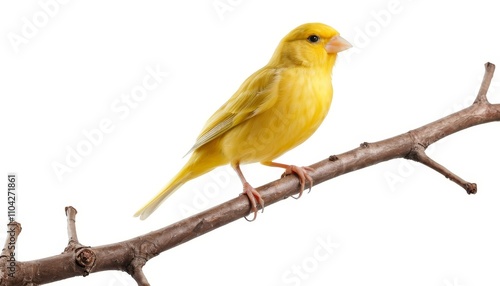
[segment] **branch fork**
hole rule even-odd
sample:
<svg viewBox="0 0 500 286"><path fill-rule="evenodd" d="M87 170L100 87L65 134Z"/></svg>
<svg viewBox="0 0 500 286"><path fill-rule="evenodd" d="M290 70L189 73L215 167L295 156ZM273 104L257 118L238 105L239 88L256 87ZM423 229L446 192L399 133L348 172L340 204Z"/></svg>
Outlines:
<svg viewBox="0 0 500 286"><path fill-rule="evenodd" d="M413 160L422 164L436 171L457 184L466 190L467 194L477 194L477 187L476 183L472 183L465 180L460 177L432 159L425 153L426 145L418 140L413 131L409 132L414 141L414 146L408 154L403 158ZM488 62L485 65L485 73L479 90L475 100L472 106L486 105L490 105L486 96L491 83L495 68L494 64Z"/></svg>
<svg viewBox="0 0 500 286"><path fill-rule="evenodd" d="M65 253L74 253L74 258L76 263L79 267L83 268L83 276L89 275L96 262L96 256L92 249L88 246L85 246L80 243L78 239L76 227L76 218L77 210L71 206L65 207L65 211L67 218L68 246L64 250Z"/></svg>

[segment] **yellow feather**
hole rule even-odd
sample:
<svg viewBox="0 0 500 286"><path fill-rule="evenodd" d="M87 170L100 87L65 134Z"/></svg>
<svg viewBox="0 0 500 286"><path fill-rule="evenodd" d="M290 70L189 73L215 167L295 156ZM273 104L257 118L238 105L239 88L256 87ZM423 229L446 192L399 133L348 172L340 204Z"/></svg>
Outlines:
<svg viewBox="0 0 500 286"><path fill-rule="evenodd" d="M217 153L213 153L212 151L218 144L217 140L214 140L207 144L202 148L196 149L188 161L184 166L177 174L158 194L139 210L134 214L135 218L139 216L141 220L145 219L155 211L161 203L171 195L175 191L188 181L204 174L219 166L228 164L227 158Z"/></svg>
<svg viewBox="0 0 500 286"><path fill-rule="evenodd" d="M338 52L351 47L348 43L340 37L336 30L326 25L318 23L312 23L299 26L282 39L268 64L247 78L233 96L210 117L191 150L193 153L187 163L161 192L134 215L143 219L147 218L166 198L183 184L221 165L230 164L237 166L241 163L250 163L257 162L268 163L303 142L315 132L327 114L332 100L333 91L331 83L331 72ZM317 36L317 41L309 37Z"/></svg>

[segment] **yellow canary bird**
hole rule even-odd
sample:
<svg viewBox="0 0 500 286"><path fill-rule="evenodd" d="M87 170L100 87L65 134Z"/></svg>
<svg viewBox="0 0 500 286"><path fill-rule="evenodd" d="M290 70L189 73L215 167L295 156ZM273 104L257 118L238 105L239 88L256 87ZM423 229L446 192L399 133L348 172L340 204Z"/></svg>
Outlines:
<svg viewBox="0 0 500 286"><path fill-rule="evenodd" d="M312 186L312 179L308 173L314 170L308 167L300 167L273 162L273 160L303 142L315 132L327 114L332 100L333 92L331 74L338 53L351 47L350 43L342 38L336 30L324 24L318 23L308 23L295 28L281 40L268 64L247 78L233 96L214 113L208 120L190 151L192 155L186 164L172 180L149 202L134 215L146 220L165 199L186 182L210 171L218 166L230 164L237 173L243 185L243 193L248 196L255 220L259 205L263 208L264 202L259 194L246 180L240 168L240 164L259 162L268 166L285 168L285 175L295 173L299 178L301 186L300 196L307 180Z"/></svg>

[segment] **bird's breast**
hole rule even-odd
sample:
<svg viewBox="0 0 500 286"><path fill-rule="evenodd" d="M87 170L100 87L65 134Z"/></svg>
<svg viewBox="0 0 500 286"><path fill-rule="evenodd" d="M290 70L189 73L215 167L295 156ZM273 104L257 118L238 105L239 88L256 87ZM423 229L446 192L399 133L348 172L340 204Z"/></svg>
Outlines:
<svg viewBox="0 0 500 286"><path fill-rule="evenodd" d="M327 114L332 100L333 92L330 73L324 73L312 69L296 68L282 72L272 91L278 93L277 101L273 106L264 112L251 118L229 131L222 142L222 150L230 161L244 163L271 161L303 142L315 132Z"/></svg>

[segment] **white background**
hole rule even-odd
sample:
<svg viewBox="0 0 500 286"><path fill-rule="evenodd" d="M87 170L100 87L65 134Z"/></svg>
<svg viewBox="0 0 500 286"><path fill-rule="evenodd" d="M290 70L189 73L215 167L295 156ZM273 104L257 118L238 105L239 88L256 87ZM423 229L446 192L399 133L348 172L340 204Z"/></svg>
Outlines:
<svg viewBox="0 0 500 286"><path fill-rule="evenodd" d="M500 64L500 17L493 1L380 0L376 1L250 1L238 0L178 1L60 1L3 1L0 5L0 119L1 125L0 174L6 178L8 171L19 174L18 219L24 227L18 241L18 259L24 261L60 254L67 244L65 206L71 205L78 209L77 224L81 243L93 246L113 243L155 230L239 195L242 185L232 170L225 166L185 185L144 222L131 216L164 185L187 160L181 156L190 148L207 118L224 102L252 72L266 64L281 37L304 22L322 22L333 26L356 47L340 56L332 75L335 93L331 112L319 130L305 143L278 160L304 166L357 147L361 142L381 140L413 129L471 104L482 78L485 61ZM465 286L499 284L500 250L500 184L498 169L500 136L496 122L451 135L429 148L431 156L466 179L478 183L478 194L470 197L461 188L428 168L403 160L389 161L325 182L299 200L286 200L270 207L252 223L240 220L159 255L146 264L145 272L152 285L416 285ZM57 177L53 164L65 164L69 151L88 143L84 133L98 128L103 119L113 126L69 171ZM115 111L111 106L125 106L120 97L140 88L148 68L167 73L127 114ZM56 285L136 285L126 273L104 272L51 284ZM242 167L248 179L257 187L280 176L281 170L255 164ZM488 99L500 103L500 75L495 75ZM7 224L5 179L0 204L5 206L0 223ZM329 240L331 249L323 248Z"/></svg>

